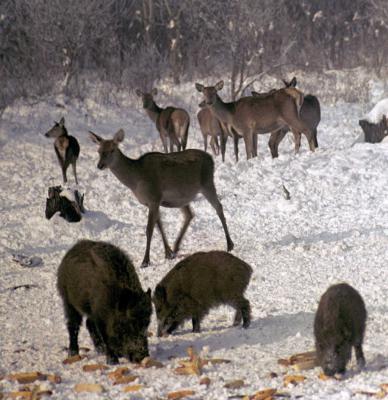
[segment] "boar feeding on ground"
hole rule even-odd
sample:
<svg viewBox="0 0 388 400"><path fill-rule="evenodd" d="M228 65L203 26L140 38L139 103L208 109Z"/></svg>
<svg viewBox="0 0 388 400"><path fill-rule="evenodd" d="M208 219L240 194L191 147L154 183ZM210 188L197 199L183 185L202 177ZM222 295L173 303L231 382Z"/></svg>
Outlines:
<svg viewBox="0 0 388 400"><path fill-rule="evenodd" d="M239 325L242 320L244 328L248 328L250 321L250 303L244 296L244 292L249 282L253 270L247 263L228 253L221 251L197 252L177 264L161 281L156 287L153 298L158 322L158 336L168 333L172 333L184 320L192 318L193 332L200 332L200 322L210 309L223 304L231 306L236 309L234 326Z"/></svg>
<svg viewBox="0 0 388 400"><path fill-rule="evenodd" d="M314 325L314 331L316 348L318 363L322 368L326 375L331 376L344 373L348 362L351 358L352 345L354 347L358 366L361 368L365 365L365 361L362 348L367 314L363 300L359 293L349 285L345 283L341 283L328 288L321 298L315 318Z"/></svg>
<svg viewBox="0 0 388 400"><path fill-rule="evenodd" d="M59 266L57 286L63 302L70 342L69 349L69 355L75 355L79 353L78 340L78 334L83 315L86 317L86 325L97 351L105 353L109 364L118 363L118 357L123 356L134 362L139 362L148 355L147 329L149 324L152 310L150 289L146 294L142 289L138 276L130 260L123 251L110 243L81 240L72 247L67 253Z"/></svg>

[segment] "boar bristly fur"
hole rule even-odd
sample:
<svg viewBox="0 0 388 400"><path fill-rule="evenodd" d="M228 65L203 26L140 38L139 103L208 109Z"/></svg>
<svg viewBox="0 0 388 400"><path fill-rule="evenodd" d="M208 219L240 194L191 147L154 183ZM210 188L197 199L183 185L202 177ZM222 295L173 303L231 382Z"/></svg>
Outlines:
<svg viewBox="0 0 388 400"><path fill-rule="evenodd" d="M97 351L106 353L107 362L111 364L117 363L120 356L126 357L131 361L138 362L148 355L147 329L149 324L152 311L152 307L150 290L144 293L136 272L130 260L124 252L112 244L87 240L81 240L70 249L64 257L59 267L57 286L63 302L70 342L69 349L69 355L79 354L78 334L83 315L86 317L86 325Z"/></svg>
<svg viewBox="0 0 388 400"><path fill-rule="evenodd" d="M196 253L186 258L177 264L161 281L156 287L153 298L158 322L158 336L168 333L172 333L177 327L187 319L192 319L193 332L200 332L200 322L211 308L224 304L231 306L236 310L234 325L239 325L242 319L244 329L250 325L250 303L243 295L249 282L252 271L251 267L243 261L228 253L221 251L212 251L207 253L203 252Z"/></svg>
<svg viewBox="0 0 388 400"><path fill-rule="evenodd" d="M351 358L352 347L354 347L358 366L361 369L365 364L365 359L363 353L362 346L366 322L367 314L363 300L359 293L352 287L345 283L330 286L322 296L315 316L314 327L315 342L318 362L326 375L331 376L344 373L346 369L347 364Z"/></svg>

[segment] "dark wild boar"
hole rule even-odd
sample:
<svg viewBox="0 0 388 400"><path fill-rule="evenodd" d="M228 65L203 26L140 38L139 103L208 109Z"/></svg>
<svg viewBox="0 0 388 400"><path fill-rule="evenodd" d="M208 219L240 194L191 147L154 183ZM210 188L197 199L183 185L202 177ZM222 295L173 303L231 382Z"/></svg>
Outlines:
<svg viewBox="0 0 388 400"><path fill-rule="evenodd" d="M200 322L211 308L224 304L234 307L236 312L233 326L239 325L243 320L243 327L248 328L250 321L250 303L244 296L244 292L249 282L253 270L247 263L228 253L221 251L197 252L177 264L162 280L156 287L153 298L158 322L158 336L168 333L172 333L186 319L192 318L193 332L200 332Z"/></svg>
<svg viewBox="0 0 388 400"><path fill-rule="evenodd" d="M152 311L151 296L150 289L147 293L143 291L136 272L130 260L123 251L110 243L81 240L72 247L67 253L59 266L57 286L63 302L70 342L69 349L69 355L79 354L78 334L83 315L86 316L86 325L97 351L105 353L109 364L118 363L118 357L123 356L134 362L139 362L148 355L147 329Z"/></svg>
<svg viewBox="0 0 388 400"><path fill-rule="evenodd" d="M358 367L361 368L365 365L365 361L362 348L367 314L363 300L359 293L349 285L345 283L341 283L328 288L321 298L315 318L314 325L314 330L316 349L318 362L326 375L331 376L338 373L341 374L345 372L347 363L351 358L352 345L355 351Z"/></svg>

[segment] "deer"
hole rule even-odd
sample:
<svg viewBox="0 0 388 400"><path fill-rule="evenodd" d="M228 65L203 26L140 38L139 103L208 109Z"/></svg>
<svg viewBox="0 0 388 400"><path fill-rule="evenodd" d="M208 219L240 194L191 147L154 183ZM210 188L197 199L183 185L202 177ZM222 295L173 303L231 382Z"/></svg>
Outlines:
<svg viewBox="0 0 388 400"><path fill-rule="evenodd" d="M68 168L71 163L73 172L76 184L78 185L78 182L76 170L76 164L80 151L80 147L78 142L76 138L68 134L68 132L65 126L65 121L63 117L59 120L59 123L54 121L54 125L49 131L44 134L44 137L55 138L54 147L62 173L64 183L67 183L67 177L66 173Z"/></svg>
<svg viewBox="0 0 388 400"><path fill-rule="evenodd" d="M174 152L174 144L178 151L185 150L187 145L188 133L190 122L189 114L183 109L170 106L165 108L161 108L155 103L154 98L157 94L157 89L153 88L148 94L138 89L136 91L137 96L142 98L143 107L149 117L155 124L160 136L165 153L168 153L168 141L169 143L169 148L170 152Z"/></svg>
<svg viewBox="0 0 388 400"><path fill-rule="evenodd" d="M210 145L212 149L214 155L218 156L220 149L218 138L220 136L222 161L224 162L225 160L226 142L227 144L228 132L222 125L216 117L212 114L210 110L206 108L202 108L197 114L197 117L203 137L204 141L204 151L208 151L207 150L208 137L210 136Z"/></svg>
<svg viewBox="0 0 388 400"><path fill-rule="evenodd" d="M184 235L194 215L189 205L200 192L215 210L221 222L225 234L228 252L233 250L234 244L230 237L225 218L222 205L218 198L214 182L214 162L211 156L202 150L192 149L167 154L156 152L146 153L137 159L132 159L124 155L118 146L124 139L124 132L121 128L111 139L104 139L89 130L90 137L98 146L99 160L97 166L99 170L109 169L121 183L130 189L140 203L148 208L148 218L146 230L146 249L141 268L149 267L150 261L150 249L155 223L160 231L165 251L165 257L172 260L178 252ZM172 250L169 245L165 234L159 210L161 206L171 208L180 208L184 216L184 222L179 233Z"/></svg>
<svg viewBox="0 0 388 400"><path fill-rule="evenodd" d="M310 94L303 96L303 101L300 107L299 114L301 120L309 127L312 132L315 148L318 148L317 133L317 127L321 118L320 103L316 96ZM274 158L278 157L278 149L279 145L289 130L287 126L275 132L272 132L268 143L271 151L272 157ZM290 82L282 80L286 88L294 89L297 84L296 76ZM252 96L260 97L266 95L266 93L260 93L253 91L251 91ZM267 93L273 93L277 90L274 89Z"/></svg>
<svg viewBox="0 0 388 400"><path fill-rule="evenodd" d="M215 85L206 87L200 83L196 83L196 89L203 94L204 100L198 105L202 108L207 106L211 111L221 122L227 126L228 130L234 134L235 148L238 141L238 136L243 137L245 143L247 160L257 156L257 139L256 134L262 134L275 131L289 125L295 136L295 152L297 153L300 147L301 133L304 133L309 143L311 152L315 150L314 142L311 131L299 117L298 112L298 105L304 95L295 88L290 92L290 88L280 89L264 96L256 97L251 96L241 98L237 101L226 103L221 99L217 92L223 88L224 82L220 81ZM299 102L296 101L296 96L299 96Z"/></svg>

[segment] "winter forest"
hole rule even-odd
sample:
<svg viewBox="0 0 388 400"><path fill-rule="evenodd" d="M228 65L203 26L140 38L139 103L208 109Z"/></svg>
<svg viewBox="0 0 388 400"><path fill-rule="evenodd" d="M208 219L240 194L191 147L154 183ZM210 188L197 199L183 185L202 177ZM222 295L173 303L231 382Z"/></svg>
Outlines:
<svg viewBox="0 0 388 400"><path fill-rule="evenodd" d="M0 0L0 399L259 400L363 400L388 398L388 0Z"/></svg>

